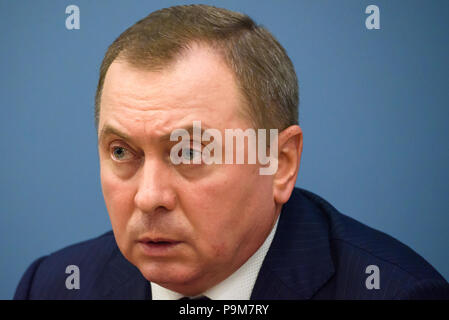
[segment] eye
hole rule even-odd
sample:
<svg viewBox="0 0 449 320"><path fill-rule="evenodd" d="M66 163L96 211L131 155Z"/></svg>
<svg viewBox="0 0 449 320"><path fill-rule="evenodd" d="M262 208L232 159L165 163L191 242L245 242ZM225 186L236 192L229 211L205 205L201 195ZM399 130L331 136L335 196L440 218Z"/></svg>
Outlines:
<svg viewBox="0 0 449 320"><path fill-rule="evenodd" d="M202 152L198 150L194 149L190 147L185 147L180 150L180 156L189 161L193 161L193 160L197 159L201 160Z"/></svg>
<svg viewBox="0 0 449 320"><path fill-rule="evenodd" d="M119 161L123 161L130 160L133 156L132 152L125 148L120 146L113 146L111 155L114 160Z"/></svg>

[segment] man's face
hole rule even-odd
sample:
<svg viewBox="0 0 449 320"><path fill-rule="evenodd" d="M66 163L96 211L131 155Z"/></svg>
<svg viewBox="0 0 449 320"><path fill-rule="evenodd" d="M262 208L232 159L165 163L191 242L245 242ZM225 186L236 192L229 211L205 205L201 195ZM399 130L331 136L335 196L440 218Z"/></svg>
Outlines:
<svg viewBox="0 0 449 320"><path fill-rule="evenodd" d="M274 224L278 214L273 197L273 176L259 175L259 164L173 164L170 159L170 149L178 142L169 140L170 133L176 129L192 126L193 121L201 121L202 127L219 129L224 137L224 129L251 128L250 122L239 114L243 101L232 72L215 52L204 46L195 46L170 66L159 72L150 72L137 69L123 61L115 61L108 70L103 89L99 126L99 150L102 190L117 244L125 257L139 269L145 278L175 291L189 295L198 294L224 279L241 266L262 244Z"/></svg>

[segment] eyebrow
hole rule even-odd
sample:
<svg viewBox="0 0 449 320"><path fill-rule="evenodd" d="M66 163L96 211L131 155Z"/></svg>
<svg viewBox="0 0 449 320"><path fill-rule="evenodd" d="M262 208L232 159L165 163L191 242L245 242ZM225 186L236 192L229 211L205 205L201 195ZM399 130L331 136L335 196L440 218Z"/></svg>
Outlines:
<svg viewBox="0 0 449 320"><path fill-rule="evenodd" d="M100 133L98 141L101 143L107 136L111 135L115 135L123 139L129 141L133 139L128 135L113 127L109 125L105 125L102 129ZM176 129L182 129L186 130L189 134L189 135L193 136L193 125L189 125L184 127L178 128ZM170 141L171 132L168 133L163 135L158 139L162 142L169 141ZM208 129L208 126L201 124L201 132L200 134L202 138L204 131Z"/></svg>
<svg viewBox="0 0 449 320"><path fill-rule="evenodd" d="M107 136L111 135L115 135L125 140L130 140L130 137L126 134L113 127L109 125L105 125L102 129L98 140L100 142L104 140Z"/></svg>

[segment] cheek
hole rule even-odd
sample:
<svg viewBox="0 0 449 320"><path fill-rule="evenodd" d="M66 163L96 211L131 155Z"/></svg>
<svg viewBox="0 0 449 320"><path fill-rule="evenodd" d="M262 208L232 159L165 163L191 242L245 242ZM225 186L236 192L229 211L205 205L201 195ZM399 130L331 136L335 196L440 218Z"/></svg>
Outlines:
<svg viewBox="0 0 449 320"><path fill-rule="evenodd" d="M252 203L252 198L257 191L253 189L257 179L254 175L254 170L241 166L233 167L229 166L224 170L198 182L194 188L183 188L180 190L189 190L183 192L182 197L187 201L180 201L185 205L183 209L194 228L198 246L200 247L200 251L209 258L223 260L231 258L236 252L241 245L241 242L247 237L247 233L251 228L251 217L247 217L251 213L247 206ZM241 184L242 179L247 183Z"/></svg>
<svg viewBox="0 0 449 320"><path fill-rule="evenodd" d="M101 180L102 190L107 210L109 214L111 222L114 232L126 228L126 225L133 211L133 187L128 183L121 180L117 179L115 175L109 171L102 169L101 172Z"/></svg>
<svg viewBox="0 0 449 320"><path fill-rule="evenodd" d="M208 243L209 255L213 260L223 264L233 265L235 263L239 264L244 259L246 260L258 247L263 241L273 221L274 208L270 201L266 201L269 197L270 188L263 187L258 190L254 190L252 195L244 190L240 190L232 196L233 201L228 202L226 206L221 206L219 200L212 217L214 218L204 223L204 230L207 234ZM267 190L262 198L258 192L262 193L264 188Z"/></svg>

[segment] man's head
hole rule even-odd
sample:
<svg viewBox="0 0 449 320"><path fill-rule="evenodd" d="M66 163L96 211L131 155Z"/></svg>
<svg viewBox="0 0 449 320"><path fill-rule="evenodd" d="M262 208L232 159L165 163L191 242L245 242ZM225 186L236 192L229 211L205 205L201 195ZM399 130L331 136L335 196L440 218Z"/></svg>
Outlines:
<svg viewBox="0 0 449 320"><path fill-rule="evenodd" d="M302 133L297 123L297 108L298 98L296 78L292 65L282 48L267 31L256 26L248 17L222 9L205 6L183 6L166 9L153 13L123 33L109 48L102 65L96 100L96 121L98 132L102 189L117 243L124 256L140 270L145 278L175 291L188 295L198 294L224 279L241 266L261 245L273 226L282 206L290 197L297 175L302 147ZM169 137L175 129L190 127L194 121L201 121L202 127L216 129L223 133L226 129L275 128L280 130L278 146L278 169L274 175L259 175L260 164L173 164L169 153L174 144Z"/></svg>
<svg viewBox="0 0 449 320"><path fill-rule="evenodd" d="M299 98L297 77L292 63L283 48L268 30L258 25L249 17L240 13L204 5L192 5L170 7L152 13L122 33L109 47L102 62L95 102L95 122L98 127L102 91L106 74L112 62L121 57L139 69L154 71L160 71L177 59L182 58L182 53L194 43L200 42L214 48L235 75L237 83L244 99L240 112L246 116L255 127L284 129L291 125L298 124L298 110Z"/></svg>

